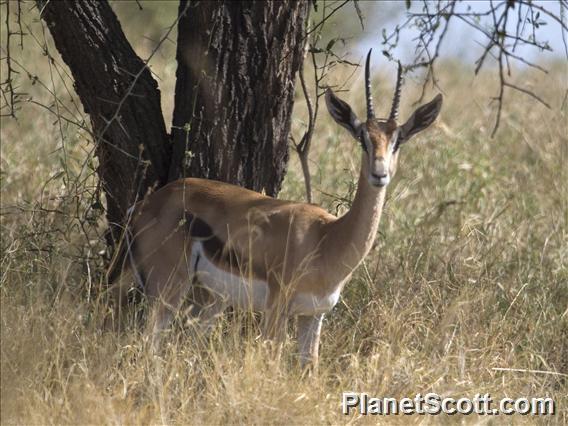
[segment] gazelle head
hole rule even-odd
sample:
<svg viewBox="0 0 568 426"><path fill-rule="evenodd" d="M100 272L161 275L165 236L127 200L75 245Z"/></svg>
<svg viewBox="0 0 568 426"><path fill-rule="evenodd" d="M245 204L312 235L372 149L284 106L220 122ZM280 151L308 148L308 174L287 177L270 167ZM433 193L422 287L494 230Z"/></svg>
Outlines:
<svg viewBox="0 0 568 426"><path fill-rule="evenodd" d="M367 55L365 73L367 112L367 119L365 123L361 122L348 104L336 96L331 89L328 89L325 96L327 107L331 115L337 123L349 130L353 137L360 142L365 154L364 159L367 163L368 174L367 178L370 184L377 187L384 187L389 183L396 171L400 146L416 134L425 129L434 122L441 109L443 97L439 93L433 100L417 109L405 123L399 126L397 122L402 80L402 68L399 61L396 86L390 114L388 119L380 119L375 116L373 101L371 93L370 66L371 49Z"/></svg>

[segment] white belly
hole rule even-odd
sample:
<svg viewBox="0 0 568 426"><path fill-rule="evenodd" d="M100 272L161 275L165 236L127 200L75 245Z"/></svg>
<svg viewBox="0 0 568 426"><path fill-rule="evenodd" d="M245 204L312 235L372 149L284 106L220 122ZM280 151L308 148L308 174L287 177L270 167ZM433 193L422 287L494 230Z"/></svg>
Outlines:
<svg viewBox="0 0 568 426"><path fill-rule="evenodd" d="M243 275L230 273L218 267L205 256L201 242L195 242L192 247L191 264L192 270L197 264L197 270L191 272L197 274L198 281L211 292L224 300L226 304L243 309L258 311L264 311L266 307L268 292L268 286L265 281L257 280L247 277L245 272Z"/></svg>
<svg viewBox="0 0 568 426"><path fill-rule="evenodd" d="M261 312L266 310L269 291L266 281L258 280L247 277L246 274L233 274L218 267L205 256L201 242L197 241L192 245L191 264L192 270L197 264L197 270L191 272L196 274L201 285L223 300L228 305L235 307ZM334 291L323 296L319 296L309 293L298 293L293 296L290 302L290 315L315 315L329 312L338 302L343 285L351 277L347 277L338 285Z"/></svg>

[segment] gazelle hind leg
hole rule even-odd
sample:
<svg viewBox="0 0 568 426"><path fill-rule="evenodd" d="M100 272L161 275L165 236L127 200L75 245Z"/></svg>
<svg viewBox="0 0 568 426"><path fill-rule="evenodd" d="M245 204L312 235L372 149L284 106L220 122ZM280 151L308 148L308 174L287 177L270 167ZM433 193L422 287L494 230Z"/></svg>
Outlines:
<svg viewBox="0 0 568 426"><path fill-rule="evenodd" d="M171 275L168 280L166 285L154 285L153 288L158 288L161 290L156 294L148 294L150 303L148 320L146 330L146 335L150 340L152 349L156 352L159 348L162 336L170 325L174 317L178 312L191 287L191 282L187 270L182 263Z"/></svg>
<svg viewBox="0 0 568 426"><path fill-rule="evenodd" d="M173 318L180 309L185 299L189 299L194 303L188 313L194 320L198 337L208 337L212 330L218 317L228 306L226 299L221 295L217 295L202 287L199 282L197 272L193 271L188 272L187 268L178 268L179 272L173 277L167 291L161 294L159 298L154 300L148 328L148 333L151 337L153 349L158 349L163 331L167 329Z"/></svg>
<svg viewBox="0 0 568 426"><path fill-rule="evenodd" d="M171 305L164 300L157 299L150 301L149 313L145 335L146 335L150 343L152 351L155 353L159 350L163 334L164 334L172 321L177 310L176 307Z"/></svg>
<svg viewBox="0 0 568 426"><path fill-rule="evenodd" d="M201 297L200 297L193 301L196 303L193 307L191 314L190 325L194 327L194 331L198 338L208 338L215 326L215 324L220 315L227 309L228 304L224 298L220 295L215 295L204 289L200 289ZM202 293L208 293L205 295Z"/></svg>

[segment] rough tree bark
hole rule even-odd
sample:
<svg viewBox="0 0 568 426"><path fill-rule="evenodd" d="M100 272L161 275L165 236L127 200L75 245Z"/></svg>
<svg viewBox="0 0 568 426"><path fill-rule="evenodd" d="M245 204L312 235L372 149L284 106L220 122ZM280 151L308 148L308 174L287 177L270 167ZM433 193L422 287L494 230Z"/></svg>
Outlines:
<svg viewBox="0 0 568 426"><path fill-rule="evenodd" d="M288 137L293 101L295 76L302 59L305 24L308 14L308 2L193 2L181 1L178 46L178 65L172 138L167 132L160 105L160 92L145 63L135 53L125 36L118 20L107 1L37 1L42 16L47 24L59 52L73 75L76 90L91 121L99 164L98 172L107 200L107 220L119 230L128 208L151 188L160 186L181 176L206 177L230 182L276 195L284 176L288 155Z"/></svg>
<svg viewBox="0 0 568 426"><path fill-rule="evenodd" d="M75 88L85 110L89 114L96 145L95 152L99 161L97 172L107 199L107 216L111 231L119 231L112 224L121 224L126 211L137 198L142 198L149 187L167 183L170 160L169 140L160 106L160 94L156 82L142 60L137 56L125 36L116 15L106 1L66 1L38 2L42 17L47 24L57 49L73 75ZM115 238L119 232L112 232Z"/></svg>
<svg viewBox="0 0 568 426"><path fill-rule="evenodd" d="M295 76L302 62L308 2L200 2L181 18L179 25L177 58L178 62L175 103L172 132L173 152L169 178L174 179L181 176L200 176L234 183L275 196L279 192L288 159L288 138L293 101ZM180 12L186 9L187 0L181 0Z"/></svg>

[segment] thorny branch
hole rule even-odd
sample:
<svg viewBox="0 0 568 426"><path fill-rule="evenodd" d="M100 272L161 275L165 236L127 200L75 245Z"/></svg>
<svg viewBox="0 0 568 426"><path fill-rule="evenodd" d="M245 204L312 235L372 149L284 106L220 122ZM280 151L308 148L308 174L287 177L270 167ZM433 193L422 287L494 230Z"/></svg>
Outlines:
<svg viewBox="0 0 568 426"><path fill-rule="evenodd" d="M44 21L34 19L38 13L40 17L44 9L34 2L8 0L0 2L2 25L1 53L2 69L0 116L17 120L20 104L28 104L46 111L54 117L53 124L57 126L61 144L57 150L60 154L60 168L43 184L37 204L29 205L29 212L45 221L47 214L66 217L63 227L50 228L49 232L66 232L72 228L81 230L87 243L79 245L80 257L89 269L89 262L99 262L101 253L95 256L95 247L101 247L105 237L101 232L99 219L105 208L101 200L101 182L96 177L96 165L93 160L95 143L83 149L86 155L79 159L67 154L68 140L72 138L74 143L87 135L98 143L110 144L104 134L113 120L120 124L120 116L125 100L130 96L138 96L133 89L135 81L131 83L120 102L115 102L116 110L103 131L97 134L93 132L71 86L72 78L66 67L51 53ZM46 71L44 76L37 75L38 64L25 64L23 46L24 35L28 42L26 49L36 49L45 59ZM130 75L137 80L177 25L178 18L168 27L138 72ZM62 180L62 191L54 193L48 188L49 182ZM0 215L8 214L19 206L7 206L1 211ZM23 93L21 87L26 85L35 87L29 93ZM109 145L124 155L132 156L117 146ZM68 256L78 256L70 252L76 248L70 246ZM78 133L69 133L73 127ZM23 52L18 52L18 46Z"/></svg>
<svg viewBox="0 0 568 426"><path fill-rule="evenodd" d="M427 85L438 86L435 74L435 64L439 58L440 48L447 35L450 22L460 21L484 36L483 52L475 62L475 75L479 73L489 56L495 59L498 65L499 93L492 99L497 102L497 111L495 123L492 133L492 138L499 127L506 89L510 89L526 94L549 108L549 104L531 90L511 83L511 63L516 61L545 73L549 72L540 65L515 53L519 47L527 46L540 51L552 51L548 41L541 39L540 28L548 23L542 18L547 17L561 28L566 56L568 59L568 45L566 39L567 25L565 11L568 6L568 0L559 0L553 3L537 4L530 0L514 0L491 1L483 4L488 7L475 10L468 3L461 0L448 0L436 2L420 1L407 1L407 18L389 34L383 32L384 55L390 57L393 50L398 44L401 32L411 27L417 28L420 34L415 38L416 44L415 56L412 64L406 67L407 71L419 68L427 68L420 97L417 102L422 101ZM549 4L558 4L560 8L559 15L551 11ZM412 10L411 6L418 3L422 5L420 12Z"/></svg>
<svg viewBox="0 0 568 426"><path fill-rule="evenodd" d="M358 65L350 62L333 52L333 47L336 42L344 40L340 38L335 38L330 40L324 48L319 46L325 24L336 12L349 2L343 0L338 7L332 3L323 1L322 19L306 30L308 41L306 45L305 58L299 70L299 77L303 95L306 101L308 113L308 120L305 131L298 143L292 135L290 138L300 159L305 185L307 202L312 203L311 177L309 167L309 153L312 139L319 111L320 99L324 94L326 88L322 83L327 76L330 69L339 64L344 64L357 67ZM313 74L312 79L315 90L315 95L313 99L310 95L305 75L305 62L309 56ZM363 28L363 17L357 2L353 2L359 21ZM319 65L318 56L324 56Z"/></svg>
<svg viewBox="0 0 568 426"><path fill-rule="evenodd" d="M5 5L5 25L6 31L5 44L2 48L2 59L6 61L6 79L0 83L3 103L0 107L0 111L7 109L7 113L1 112L0 117L10 117L15 118L16 106L21 94L16 91L17 87L14 84L14 75L19 73L14 68L12 63L11 42L13 36L20 36L19 44L21 49L23 49L23 37L25 34L22 29L21 20L21 1L16 2L17 9L15 13L16 19L16 24L18 27L18 31L13 31L11 27L11 18L10 1L6 0L0 4L0 7Z"/></svg>
<svg viewBox="0 0 568 426"><path fill-rule="evenodd" d="M306 192L307 202L311 204L312 200L311 181L309 170L308 156L314 125L314 110L312 101L307 88L304 73L304 63L301 64L299 71L299 78L301 83L302 91L306 100L308 112L308 123L306 131L302 137L300 142L296 143L292 135L292 141L299 156L304 177Z"/></svg>

